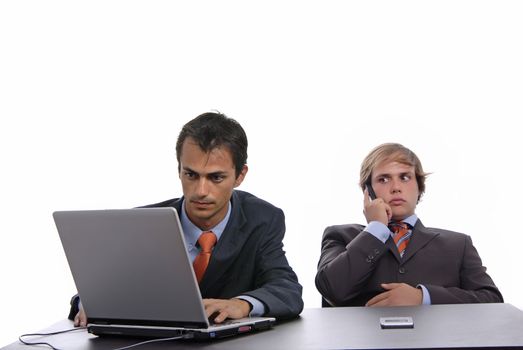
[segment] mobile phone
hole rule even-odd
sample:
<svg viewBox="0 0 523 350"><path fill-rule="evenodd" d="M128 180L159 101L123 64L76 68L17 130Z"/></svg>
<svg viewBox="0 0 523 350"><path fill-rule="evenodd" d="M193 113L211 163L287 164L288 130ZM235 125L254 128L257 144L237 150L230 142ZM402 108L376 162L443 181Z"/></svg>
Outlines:
<svg viewBox="0 0 523 350"><path fill-rule="evenodd" d="M366 188L368 193L371 200L375 200L377 197L371 185L370 181L369 180L366 184Z"/></svg>
<svg viewBox="0 0 523 350"><path fill-rule="evenodd" d="M410 328L414 328L414 325L413 318L408 316L406 317L380 317L380 325L382 329L389 329Z"/></svg>

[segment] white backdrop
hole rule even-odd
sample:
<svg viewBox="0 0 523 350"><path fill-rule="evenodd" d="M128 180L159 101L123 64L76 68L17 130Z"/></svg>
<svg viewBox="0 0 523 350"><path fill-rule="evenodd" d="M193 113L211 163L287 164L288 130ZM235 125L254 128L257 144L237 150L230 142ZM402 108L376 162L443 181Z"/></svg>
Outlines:
<svg viewBox="0 0 523 350"><path fill-rule="evenodd" d="M0 216L0 289L0 346L15 340L20 333L35 331L67 316L69 298L76 291L50 214L55 210L133 207L181 195L176 171L175 140L182 125L199 114L214 108L240 121L250 138L248 175L241 187L283 208L287 218L286 252L304 287L305 307L318 307L321 299L313 283L323 229L330 224L363 222L361 192L357 185L360 162L373 146L394 140L414 149L431 175L427 182L427 193L417 212L425 224L469 233L506 301L523 308L520 249L522 245L521 224L522 129L517 121L523 114L523 5L517 1L384 1L362 2L332 1L265 1L252 4L245 1L103 1L0 1Z"/></svg>

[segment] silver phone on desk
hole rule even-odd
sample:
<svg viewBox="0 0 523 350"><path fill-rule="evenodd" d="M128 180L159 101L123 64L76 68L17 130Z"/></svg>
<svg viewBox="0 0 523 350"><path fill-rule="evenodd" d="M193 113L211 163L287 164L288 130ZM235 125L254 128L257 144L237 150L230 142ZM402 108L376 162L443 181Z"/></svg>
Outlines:
<svg viewBox="0 0 523 350"><path fill-rule="evenodd" d="M414 318L406 316L408 317L380 317L380 325L382 329L387 329L408 328L414 328L414 324L413 319Z"/></svg>

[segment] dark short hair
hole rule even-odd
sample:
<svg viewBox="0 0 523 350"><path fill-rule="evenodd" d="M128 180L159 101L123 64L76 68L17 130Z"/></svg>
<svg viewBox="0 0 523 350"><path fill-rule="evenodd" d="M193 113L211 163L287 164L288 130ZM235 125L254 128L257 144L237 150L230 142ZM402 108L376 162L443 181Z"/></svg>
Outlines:
<svg viewBox="0 0 523 350"><path fill-rule="evenodd" d="M425 191L425 181L429 173L424 172L421 162L414 152L402 145L397 143L385 143L378 146L371 151L362 162L360 172L360 179L359 184L363 191L365 189L366 183L370 181L374 169L385 161L395 161L410 166L414 166L415 175L417 182L419 192L418 201L420 200Z"/></svg>
<svg viewBox="0 0 523 350"><path fill-rule="evenodd" d="M224 146L228 148L232 155L232 159L235 167L235 174L237 178L247 161L247 149L248 143L245 131L237 121L223 114L215 112L207 112L198 116L184 125L178 137L176 148L176 153L178 164L178 171L180 171L180 158L184 141L189 137L195 141L204 152L209 152L215 148L220 146Z"/></svg>

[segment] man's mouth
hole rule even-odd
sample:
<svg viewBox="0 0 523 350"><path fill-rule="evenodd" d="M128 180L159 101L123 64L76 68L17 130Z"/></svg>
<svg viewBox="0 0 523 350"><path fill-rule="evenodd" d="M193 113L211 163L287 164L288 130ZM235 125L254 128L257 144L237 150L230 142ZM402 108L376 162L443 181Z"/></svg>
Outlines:
<svg viewBox="0 0 523 350"><path fill-rule="evenodd" d="M389 204L393 206L397 206L401 205L405 203L405 200L404 200L400 198L395 198L397 199L393 199L389 201Z"/></svg>
<svg viewBox="0 0 523 350"><path fill-rule="evenodd" d="M207 207L211 205L212 203L213 202L204 201L200 201L192 200L191 203L194 203L192 204L198 207Z"/></svg>

